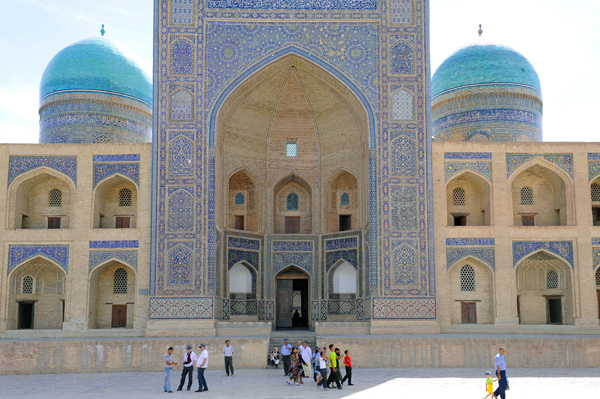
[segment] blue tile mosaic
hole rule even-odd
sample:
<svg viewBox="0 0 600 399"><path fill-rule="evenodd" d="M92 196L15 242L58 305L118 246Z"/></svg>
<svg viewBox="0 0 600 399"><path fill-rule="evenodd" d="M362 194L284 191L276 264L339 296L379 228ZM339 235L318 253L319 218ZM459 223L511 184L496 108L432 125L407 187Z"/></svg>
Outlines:
<svg viewBox="0 0 600 399"><path fill-rule="evenodd" d="M446 265L448 270L459 261L469 257L472 257L486 264L493 270L495 270L495 248L485 248L456 247L452 248L446 248Z"/></svg>
<svg viewBox="0 0 600 399"><path fill-rule="evenodd" d="M436 318L436 298L432 297L372 297L373 308L372 318L375 320L398 319L418 319L431 320Z"/></svg>
<svg viewBox="0 0 600 399"><path fill-rule="evenodd" d="M480 159L492 159L492 152L444 152L444 159L466 159L471 160L471 159L475 160Z"/></svg>
<svg viewBox="0 0 600 399"><path fill-rule="evenodd" d="M224 8L239 9L253 9L276 10L375 10L377 7L377 0L207 0L207 7L220 9Z"/></svg>
<svg viewBox="0 0 600 399"><path fill-rule="evenodd" d="M358 245L358 237L347 237L349 238L331 239L325 240L325 247L326 251L328 251L349 248L356 248Z"/></svg>
<svg viewBox="0 0 600 399"><path fill-rule="evenodd" d="M48 259L62 268L66 274L68 274L69 266L69 245L9 245L9 256L7 274L8 275L17 267L27 261L39 256Z"/></svg>
<svg viewBox="0 0 600 399"><path fill-rule="evenodd" d="M446 246L494 246L495 242L495 238L446 238Z"/></svg>
<svg viewBox="0 0 600 399"><path fill-rule="evenodd" d="M414 51L415 35L389 35L390 44L389 55L390 74L395 75L411 75L415 72L414 67Z"/></svg>
<svg viewBox="0 0 600 399"><path fill-rule="evenodd" d="M8 187L13 182L15 178L24 173L40 167L46 167L62 173L71 179L77 185L77 156L9 156Z"/></svg>
<svg viewBox="0 0 600 399"><path fill-rule="evenodd" d="M140 162L140 154L109 154L107 155L93 155L93 162Z"/></svg>
<svg viewBox="0 0 600 399"><path fill-rule="evenodd" d="M327 252L325 256L326 260L326 269L328 272L330 268L340 260L344 260L348 262L354 266L354 267L358 268L358 253L356 249L352 250L345 250L339 251Z"/></svg>
<svg viewBox="0 0 600 399"><path fill-rule="evenodd" d="M139 186L139 163L94 163L93 187L95 188L98 184L109 177L119 174L133 181L135 184Z"/></svg>
<svg viewBox="0 0 600 399"><path fill-rule="evenodd" d="M139 242L136 240L115 240L111 241L89 241L89 249L104 249L125 248L139 248Z"/></svg>
<svg viewBox="0 0 600 399"><path fill-rule="evenodd" d="M272 251L292 252L307 251L312 253L314 246L312 241L272 241Z"/></svg>
<svg viewBox="0 0 600 399"><path fill-rule="evenodd" d="M521 166L530 161L537 158L541 158L557 166L565 172L573 179L573 174L572 170L573 164L573 155L570 153L558 154L560 153L544 154L518 153L507 153L506 156L507 178L511 176L513 172Z"/></svg>
<svg viewBox="0 0 600 399"><path fill-rule="evenodd" d="M391 170L391 174L394 176L415 176L417 168L415 132L403 132L393 131L389 133L392 141Z"/></svg>
<svg viewBox="0 0 600 399"><path fill-rule="evenodd" d="M157 296L149 298L149 320L166 319L213 319L213 307L214 297L160 297Z"/></svg>
<svg viewBox="0 0 600 399"><path fill-rule="evenodd" d="M91 273L97 266L105 263L113 259L123 263L129 266L137 273L138 255L137 250L113 250L111 251L106 250L102 251L89 251L88 273Z"/></svg>
<svg viewBox="0 0 600 399"><path fill-rule="evenodd" d="M591 240L592 245L595 246L600 246L600 238L598 238L592 237Z"/></svg>
<svg viewBox="0 0 600 399"><path fill-rule="evenodd" d="M445 181L448 182L451 178L460 173L466 170L469 170L475 172L491 182L492 178L492 163L483 161L477 162L466 161L460 162L444 162Z"/></svg>
<svg viewBox="0 0 600 399"><path fill-rule="evenodd" d="M260 270L259 259L259 253L257 252L240 250L238 249L228 249L228 267L230 268L237 263L241 261L244 261L253 266L256 270Z"/></svg>
<svg viewBox="0 0 600 399"><path fill-rule="evenodd" d="M541 250L545 250L561 257L565 260L574 268L573 255L573 245L572 241L514 241L512 246L513 248L513 267L516 267L517 263L528 255Z"/></svg>
<svg viewBox="0 0 600 399"><path fill-rule="evenodd" d="M250 239L233 236L229 236L228 239L227 244L229 248L234 248L254 250L260 250L261 245L260 240Z"/></svg>

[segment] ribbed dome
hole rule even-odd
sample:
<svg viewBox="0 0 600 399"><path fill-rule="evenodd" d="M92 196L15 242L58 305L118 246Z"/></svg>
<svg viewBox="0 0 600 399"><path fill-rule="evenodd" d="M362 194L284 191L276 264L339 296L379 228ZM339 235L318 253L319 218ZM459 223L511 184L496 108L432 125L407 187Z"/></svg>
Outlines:
<svg viewBox="0 0 600 399"><path fill-rule="evenodd" d="M492 86L496 84L502 85L511 84L532 88L541 94L541 87L537 73L529 61L521 54L507 47L492 45L473 45L457 51L444 61L437 70L432 79L432 93L433 97L450 90L473 85L481 85Z"/></svg>
<svg viewBox="0 0 600 399"><path fill-rule="evenodd" d="M124 55L115 43L103 37L97 37L79 41L63 49L50 61L43 74L40 85L40 99L52 93L68 90L96 90L115 93L133 97L152 105L152 84L148 75L133 61Z"/></svg>

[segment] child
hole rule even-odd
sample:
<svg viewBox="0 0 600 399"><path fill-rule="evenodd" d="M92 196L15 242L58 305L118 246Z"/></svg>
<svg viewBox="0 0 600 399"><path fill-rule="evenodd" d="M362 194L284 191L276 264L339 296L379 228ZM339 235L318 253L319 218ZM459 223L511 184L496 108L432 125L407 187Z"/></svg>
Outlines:
<svg viewBox="0 0 600 399"><path fill-rule="evenodd" d="M484 399L486 399L491 395L495 398L493 395L493 382L499 381L496 379L497 380L492 380L491 374L490 372L486 372L486 392L488 392L488 393Z"/></svg>
<svg viewBox="0 0 600 399"><path fill-rule="evenodd" d="M352 367L350 354L349 350L345 350L344 353L345 353L344 362L346 374L341 381L341 385L342 384L347 380L348 380L348 386L351 386L355 384L352 384Z"/></svg>
<svg viewBox="0 0 600 399"><path fill-rule="evenodd" d="M323 385L323 389L326 390L328 389L327 384L327 363L328 359L324 349L323 349L319 355L319 373L320 373L317 384L318 389L319 385Z"/></svg>

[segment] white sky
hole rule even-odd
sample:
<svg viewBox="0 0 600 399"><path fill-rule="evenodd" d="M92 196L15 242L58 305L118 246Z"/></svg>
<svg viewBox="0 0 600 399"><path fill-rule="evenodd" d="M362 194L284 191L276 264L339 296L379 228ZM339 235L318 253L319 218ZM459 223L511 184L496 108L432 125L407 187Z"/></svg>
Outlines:
<svg viewBox="0 0 600 399"><path fill-rule="evenodd" d="M445 0L430 0L431 18L430 31L432 73L451 54L458 49L474 43L490 43L508 45L526 56L538 72L542 87L544 102L543 128L545 141L595 141L600 132L593 122L594 111L600 110L600 96L595 92L600 90L600 0ZM52 57L63 48L76 41L98 35L102 22L106 25L107 36L121 43L133 51L139 64L150 73L152 65L153 0L3 0L0 16L0 117L0 142L38 143L38 89L43 70ZM479 39L477 32L479 23L483 25L483 36Z"/></svg>

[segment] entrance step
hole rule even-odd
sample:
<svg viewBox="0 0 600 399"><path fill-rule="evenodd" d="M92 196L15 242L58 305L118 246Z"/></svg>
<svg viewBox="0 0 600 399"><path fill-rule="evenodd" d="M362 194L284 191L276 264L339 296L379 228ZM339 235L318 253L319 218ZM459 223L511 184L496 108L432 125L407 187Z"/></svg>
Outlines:
<svg viewBox="0 0 600 399"><path fill-rule="evenodd" d="M270 362L270 352L276 347L280 353L285 338L287 338L292 347L296 347L298 341L302 342L306 340L313 353L316 346L317 338L315 332L310 330L273 330L270 335L268 351L267 352L267 368L274 368ZM279 365L282 365L281 361Z"/></svg>

